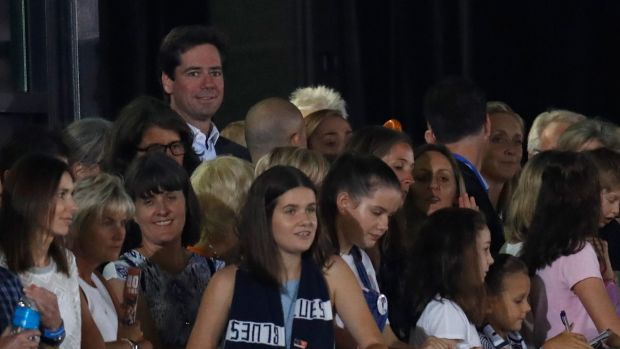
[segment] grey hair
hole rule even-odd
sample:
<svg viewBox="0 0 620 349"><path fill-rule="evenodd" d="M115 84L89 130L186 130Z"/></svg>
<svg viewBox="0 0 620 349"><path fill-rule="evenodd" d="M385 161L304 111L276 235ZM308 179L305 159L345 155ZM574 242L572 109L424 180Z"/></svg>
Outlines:
<svg viewBox="0 0 620 349"><path fill-rule="evenodd" d="M109 121L101 118L85 118L71 123L64 131L62 137L63 141L69 150L69 164L81 163L87 165L92 165L99 164L102 160L104 156L104 149L108 135L113 124Z"/></svg>
<svg viewBox="0 0 620 349"><path fill-rule="evenodd" d="M573 151L580 151L582 146L591 141L597 140L606 148L616 151L620 151L620 136L617 125L606 121L595 119L587 119L569 126L566 130L558 139L558 150Z"/></svg>
<svg viewBox="0 0 620 349"><path fill-rule="evenodd" d="M289 98L290 102L294 104L301 112L304 118L314 112L325 109L337 110L346 119L349 117L346 109L346 103L339 92L331 88L321 85L318 86L303 87L295 90Z"/></svg>
<svg viewBox="0 0 620 349"><path fill-rule="evenodd" d="M554 122L561 122L570 124L574 124L587 118L585 116L572 111L559 109L555 109L541 113L535 119L528 134L527 149L528 153L533 154L540 146L540 136L545 128L550 124Z"/></svg>

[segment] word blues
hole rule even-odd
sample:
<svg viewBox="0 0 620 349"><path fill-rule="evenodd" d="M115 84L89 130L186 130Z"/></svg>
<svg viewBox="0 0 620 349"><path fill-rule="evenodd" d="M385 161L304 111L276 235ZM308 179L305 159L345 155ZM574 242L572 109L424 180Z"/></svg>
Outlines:
<svg viewBox="0 0 620 349"><path fill-rule="evenodd" d="M319 299L307 300L309 299L297 298L295 305L295 312L294 317L298 319L311 320L324 320L329 321L333 319L332 309L330 301L322 301Z"/></svg>
<svg viewBox="0 0 620 349"><path fill-rule="evenodd" d="M226 336L226 340L237 342L243 342L283 347L285 346L284 330L284 326L278 326L272 323L260 323L248 321L229 320Z"/></svg>

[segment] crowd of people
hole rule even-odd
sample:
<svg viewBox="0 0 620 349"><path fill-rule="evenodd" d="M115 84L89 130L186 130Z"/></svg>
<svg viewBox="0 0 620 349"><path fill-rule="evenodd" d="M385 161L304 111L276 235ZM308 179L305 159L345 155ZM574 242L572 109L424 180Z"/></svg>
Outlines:
<svg viewBox="0 0 620 349"><path fill-rule="evenodd" d="M617 283L620 267L620 128L615 124L566 110L549 110L538 115L528 131L524 119L505 102L487 101L484 92L466 78L451 77L434 84L424 96L425 144L416 146L394 121L352 130L341 94L324 86L299 88L289 98L271 97L255 103L245 117L220 131L212 121L224 98L225 41L216 29L199 26L175 27L161 42L158 60L165 100L142 96L131 101L112 122L95 118L79 119L60 132L33 127L15 132L0 150L0 349L51 347L99 349L238 348L404 348L441 349L592 348L602 344L591 340L604 333L603 346L620 347L620 297ZM25 329L13 321L17 305L26 302L39 314L39 326Z"/></svg>

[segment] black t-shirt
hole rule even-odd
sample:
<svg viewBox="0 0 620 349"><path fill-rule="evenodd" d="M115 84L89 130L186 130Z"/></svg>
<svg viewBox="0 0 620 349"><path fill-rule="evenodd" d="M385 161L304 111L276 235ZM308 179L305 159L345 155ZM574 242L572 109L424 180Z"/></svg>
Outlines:
<svg viewBox="0 0 620 349"><path fill-rule="evenodd" d="M611 263L612 267L614 271L620 271L620 224L616 220L612 220L612 221L603 227L599 229L599 236L605 240L608 244L608 250Z"/></svg>
<svg viewBox="0 0 620 349"><path fill-rule="evenodd" d="M480 182L478 176L465 164L459 161L457 161L465 184L467 193L475 198L476 203L480 210L485 216L491 236L491 252L492 256L496 256L505 241L502 223L493 206L490 200L487 192Z"/></svg>

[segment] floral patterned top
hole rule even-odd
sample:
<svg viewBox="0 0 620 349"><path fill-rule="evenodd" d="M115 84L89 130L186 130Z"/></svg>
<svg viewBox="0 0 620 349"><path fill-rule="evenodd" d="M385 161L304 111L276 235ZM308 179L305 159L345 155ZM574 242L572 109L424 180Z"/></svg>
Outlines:
<svg viewBox="0 0 620 349"><path fill-rule="evenodd" d="M185 347L191 331L200 303L202 295L213 274L224 266L223 262L193 254L190 257L187 265L181 273L171 274L163 270L157 265L134 249L123 254L118 261L110 263L105 267L103 275L106 280L115 279L126 280L128 267L139 267L141 271L140 284L141 296L145 297L152 318L158 331L160 339L164 345Z"/></svg>

